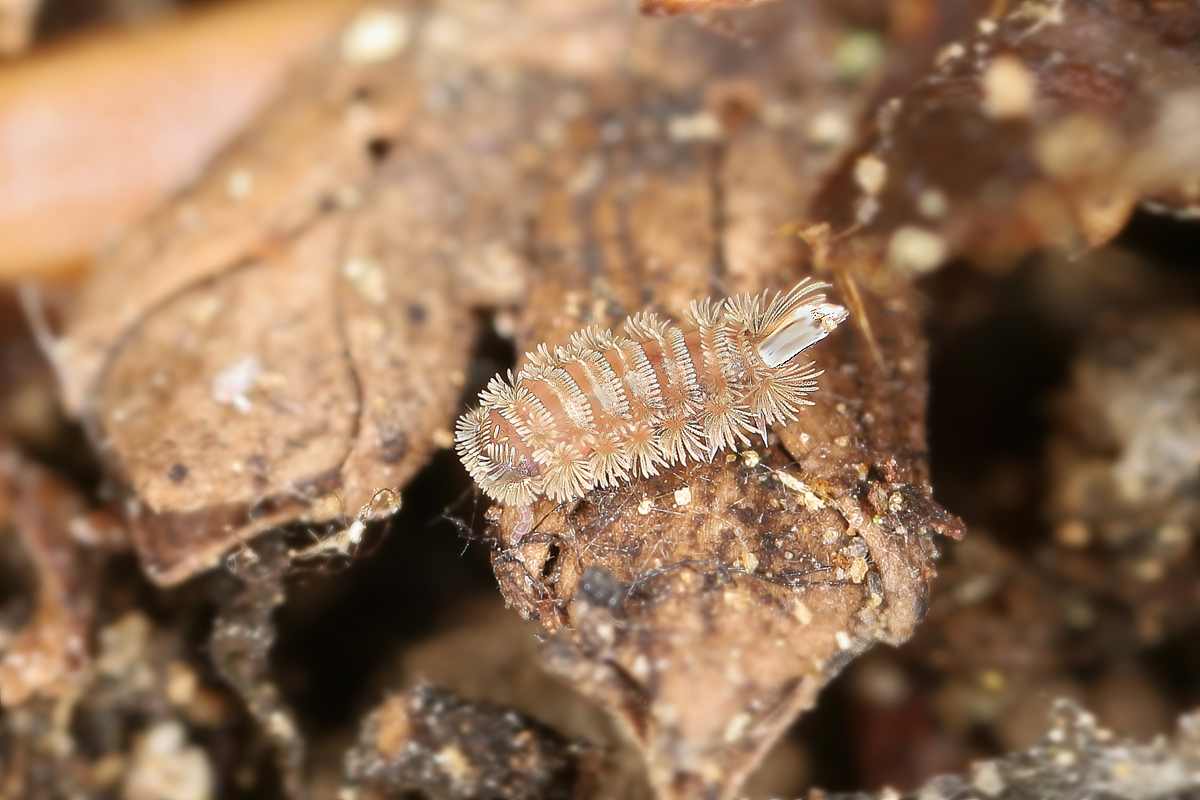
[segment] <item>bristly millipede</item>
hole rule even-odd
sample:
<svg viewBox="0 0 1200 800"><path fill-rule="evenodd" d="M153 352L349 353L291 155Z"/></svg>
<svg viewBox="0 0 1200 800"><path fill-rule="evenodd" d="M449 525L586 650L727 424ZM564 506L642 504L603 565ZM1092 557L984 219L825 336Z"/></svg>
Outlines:
<svg viewBox="0 0 1200 800"><path fill-rule="evenodd" d="M670 325L647 311L626 319L624 336L592 326L573 335L567 345L551 350L545 345L526 355L527 364L517 375L495 376L480 397L481 405L459 419L455 438L460 458L484 492L505 505L527 507L541 495L560 501L580 498L593 488L614 486L635 476L657 475L659 468L690 460L711 461L719 450L750 444L749 432L766 439L768 426L796 419L820 373L809 364L792 363L797 355L826 336L848 316L844 307L824 302L825 284L805 280L787 293L735 296L719 301L692 301L681 326Z"/></svg>

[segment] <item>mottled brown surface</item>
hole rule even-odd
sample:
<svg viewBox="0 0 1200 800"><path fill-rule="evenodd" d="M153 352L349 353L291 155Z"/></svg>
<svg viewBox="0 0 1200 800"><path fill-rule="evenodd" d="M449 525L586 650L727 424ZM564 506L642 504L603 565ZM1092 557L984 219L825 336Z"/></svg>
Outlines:
<svg viewBox="0 0 1200 800"><path fill-rule="evenodd" d="M1077 547L1093 545L1120 554L1126 570L1147 579L1158 578L1192 550L1200 516L1200 477L1194 468L1200 459L1200 320L1190 309L1166 313L1161 309L1148 314L1135 312L1099 322L1086 340L1073 370L1071 388L1060 399L1056 410L1062 424L1050 450L1052 484L1047 509L1061 544Z"/></svg>
<svg viewBox="0 0 1200 800"><path fill-rule="evenodd" d="M1027 746L1042 729L1049 697L1074 696L1145 739L1195 703L1200 605L1191 500L1196 472L1189 427L1193 292L1146 286L1169 252L1185 253L1177 283L1191 287L1195 232L1183 223L1125 234L1127 273L1088 261L1044 263L998 278L963 265L941 268L960 242L922 263L939 274L914 288L912 256L878 288L879 229L847 230L843 208L806 209L849 136L880 144L848 123L873 91L836 63L842 44L860 42L809 2L764 3L713 19L640 17L628 2L448 2L382 5L400 14L403 48L385 64L349 67L336 55L298 75L292 92L197 185L118 249L85 293L62 349L70 399L105 446L145 563L159 582L182 580L221 562L248 583L212 574L168 591L141 580L133 559L108 561L88 630L93 650L73 694L0 710L0 795L156 798L217 786L234 796L334 795L347 773L367 796L423 788L436 793L642 798L798 797L809 788L914 787L945 770L965 775L932 786L950 792L1095 791L1114 755L1184 765L1190 743L1114 750L1078 715L1060 714L1059 744L969 770L970 761ZM537 529L513 546L514 509L483 514L451 453L437 454L461 394L529 347L647 308L675 316L690 299L790 286L809 273L830 281L853 318L811 353L825 373L804 418L746 451L536 511ZM1031 237L1028 211L1074 207L1029 173L1029 140L1069 102L1098 101L1100 128L1065 128L1071 136L1132 130L1103 175L1068 158L1052 163L1089 189L1186 162L1194 137L1136 133L1191 81L1196 33L1185 3L1064 3L994 5L994 14L1033 9L1092 15L1023 28L1010 16L976 38L1011 41L1040 68L1053 65L1045 43L1091 58L1088 69L1060 72L1045 106L1028 107L1011 61L1000 70L1000 97L981 94L987 64L971 58L936 91L922 81L901 102L903 132L921 147L887 150L880 221L901 219L922 174L951 175L961 188L938 218L965 231L962 243L998 242L1022 253L1062 219L1048 211ZM52 643L58 628L37 615L35 581L56 575L8 534L0 545L0 609L0 654L21 653L21 636ZM880 86L909 86L913 68L965 18L931 2L894 3L893 39L918 51L893 61ZM334 534L297 561L275 537L255 544L265 575L218 556L255 529L298 516ZM1094 303L1093 273L1112 293L1176 311L1166 322L1124 327L1131 307ZM1088 208L1081 228L1094 245L1122 224L1130 197ZM218 403L212 377L250 355L264 370ZM115 493L84 470L70 476L96 506ZM592 784L569 781L595 745L606 749ZM543 629L500 617L488 556L507 602ZM424 465L390 525L372 519L395 509L391 492ZM925 324L933 334L933 404L929 406ZM960 545L961 524L931 498L929 486L973 528ZM955 150L975 130L987 148ZM937 543L950 551L931 585ZM18 363L0 346L0 375ZM1120 491L1149 486L1139 505ZM759 762L771 780L746 783Z"/></svg>
<svg viewBox="0 0 1200 800"><path fill-rule="evenodd" d="M881 368L860 332L849 323L812 351L825 373L813 408L779 437L798 463L781 446L718 456L716 463L667 470L662 476L592 493L578 504L535 504L535 532L493 558L508 601L557 633L545 652L548 668L619 715L648 760L651 782L662 797L727 797L829 678L873 640L903 641L919 620L932 571L932 534L961 532L960 524L930 501L923 457L923 358L910 299L867 303L883 358ZM693 99L634 95L616 116L621 134L608 143L580 135L555 155L553 183L537 215L531 248L538 278L518 332L518 348L562 343L571 332L592 322L606 325L643 307L676 315L688 300L726 291L791 285L810 272L800 243L770 237L767 209L798 208L813 185L804 181L802 132L788 123L769 125L766 108L788 96L787 85L738 63L735 46L695 29L676 27L653 43L654 58L673 64L676 52L713 57L717 90L698 98L718 128L702 141L659 133L666 108L688 108ZM794 51L798 44L786 36L773 38L755 53ZM511 508L500 516L500 540L505 543L520 514ZM604 112L576 124L583 132L610 116ZM798 10L777 7L774 25Z"/></svg>
<svg viewBox="0 0 1200 800"><path fill-rule="evenodd" d="M358 0L268 0L214 4L169 0L62 0L45 4L37 22L37 43L25 58L7 60L0 84L0 171L7 177L0 191L0 236L6 244L0 259L0 280L78 280L97 251L109 248L145 216L199 177L206 164L253 120L281 87L298 60L320 47L354 7ZM3 50L4 8L29 0L0 1L0 56ZM96 26L98 15L112 14L108 25Z"/></svg>
<svg viewBox="0 0 1200 800"><path fill-rule="evenodd" d="M0 524L9 519L38 578L36 601L30 616L0 654L0 704L14 708L37 696L60 701L77 693L89 667L87 636L93 613L95 576L80 560L70 526L81 523L87 508L86 500L69 484L21 456L16 448L0 439Z"/></svg>
<svg viewBox="0 0 1200 800"><path fill-rule="evenodd" d="M570 800L588 793L603 755L581 743L571 742L532 721L504 708L464 701L423 682L405 692L391 697L365 721L358 746L347 756L347 776L353 787L350 797L377 796L369 790L376 786L387 797L408 790L449 800L500 797L516 800Z"/></svg>
<svg viewBox="0 0 1200 800"><path fill-rule="evenodd" d="M381 63L356 63L344 42L319 65L312 65L251 134L210 168L207 179L158 214L99 266L59 347L67 404L82 415L131 488L136 545L151 576L168 585L207 569L223 551L260 529L307 513L311 518L349 517L382 487L400 487L427 458L452 412L475 329L466 308L454 300L443 222L411 209L411 201L433 191L445 205L421 202L418 208L444 208L459 184L439 169L438 139L421 135L429 120L406 132L410 144L393 165L383 166L414 100L413 65L404 48ZM231 392L218 390L219 377L242 367L250 377ZM425 163L426 173L407 179L405 164ZM417 24L409 11L393 17L405 26Z"/></svg>
<svg viewBox="0 0 1200 800"><path fill-rule="evenodd" d="M854 734L866 785L917 786L931 773L964 773L983 753L981 734L1009 752L1030 748L1042 735L1054 698L1067 697L1089 709L1113 734L1148 741L1171 726L1173 715L1196 704L1195 691L1163 678L1175 669L1192 675L1200 604L1193 522L1195 466L1192 438L1196 362L1189 332L1194 326L1195 289L1184 273L1149 268L1147 262L1110 249L1081 260L1050 258L1001 281L960 270L939 277L941 373L971 376L946 384L935 404L935 483L942 498L965 518L971 533L940 563L927 620L900 651L878 651L848 667ZM1013 421L1020 418L1045 420L1046 436L1023 440ZM1051 379L1046 367L1059 363Z"/></svg>
<svg viewBox="0 0 1200 800"><path fill-rule="evenodd" d="M974 35L943 45L935 65L921 80L881 105L864 140L833 174L810 211L810 219L831 224L837 261L869 269L888 267L875 281L889 285L898 275L924 274L962 252L1009 260L1032 247L1051 243L1079 250L1107 242L1122 228L1139 199L1149 193L1182 208L1194 203L1200 159L1193 130L1197 96L1195 19L1200 15L1196 2L1160 3L1027 0L1013 5L1006 15L982 22Z"/></svg>
<svg viewBox="0 0 1200 800"><path fill-rule="evenodd" d="M272 746L284 793L291 799L310 796L305 775L306 743L291 710L282 699L270 670L269 655L278 635L273 615L286 598L285 581L288 559L284 545L279 537L264 537L255 550L245 549L229 560L228 567L236 579L223 575L218 583L219 602L209 641L212 661L223 680L235 690Z"/></svg>
<svg viewBox="0 0 1200 800"><path fill-rule="evenodd" d="M1067 701L1056 705L1042 739L1026 751L1013 753L1002 759L975 762L969 773L940 775L902 797L924 800L984 800L1016 800L1035 797L1045 800L1065 800L1098 790L1115 797L1188 797L1196 790L1195 772L1200 766L1200 718L1195 713L1182 717L1172 738L1160 737L1151 742L1139 742L1117 737L1098 723L1094 716ZM875 797L901 798L893 789L877 793L831 794L831 800L864 800Z"/></svg>
<svg viewBox="0 0 1200 800"><path fill-rule="evenodd" d="M166 301L273 252L298 232L309 228L359 199L373 162L367 147L372 138L394 136L408 111L411 83L386 80L399 68L392 62L371 66L340 64L335 49L325 60L294 76L285 95L270 107L248 135L208 166L204 178L179 198L154 212L139 230L118 245L97 268L84 290L57 355L64 369L64 402L74 413L95 413L108 360L129 329Z"/></svg>
<svg viewBox="0 0 1200 800"><path fill-rule="evenodd" d="M798 466L780 449L753 451L632 483L628 489L595 492L575 508L538 505L535 533L493 560L509 600L559 634L546 653L549 668L621 715L645 753L662 796L725 796L797 712L809 706L823 683L872 640L904 641L921 617L932 574L932 533L961 534L960 524L934 504L910 459L922 457L923 428L919 418L898 418L881 409L919 409L920 391L912 394L912 376L921 369L919 352L901 356L896 368L903 376L876 388L892 405L868 406L849 392L875 366L859 334L849 329L833 336L819 354L843 355L830 381L847 393L825 392L821 402L780 436L802 459ZM902 325L914 322L895 300L875 318L889 323L883 352L913 341ZM516 523L515 510L503 515L501 525Z"/></svg>

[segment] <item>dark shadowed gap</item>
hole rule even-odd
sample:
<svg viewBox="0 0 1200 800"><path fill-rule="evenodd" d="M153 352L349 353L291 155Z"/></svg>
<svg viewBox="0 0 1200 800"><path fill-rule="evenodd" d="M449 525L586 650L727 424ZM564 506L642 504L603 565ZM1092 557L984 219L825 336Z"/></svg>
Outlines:
<svg viewBox="0 0 1200 800"><path fill-rule="evenodd" d="M1200 280L1200 222L1178 218L1173 216L1141 212L1135 214L1116 242L1117 246L1137 251L1152 260L1159 266L1172 272L1189 273L1193 279Z"/></svg>
<svg viewBox="0 0 1200 800"><path fill-rule="evenodd" d="M442 450L403 492L404 507L393 519L372 527L367 538L384 534L385 540L371 554L357 558L351 566L326 575L307 570L290 581L287 604L277 614L281 638L272 655L282 689L303 723L315 737L348 723L380 699L374 688L389 681L381 672L402 648L428 635L448 608L473 595L495 589L485 546L465 547L456 527L440 515L462 495L468 481L453 454Z"/></svg>
<svg viewBox="0 0 1200 800"><path fill-rule="evenodd" d="M305 569L290 581L287 604L277 614L281 637L272 655L282 689L304 725L315 738L352 723L379 700L379 686L392 684L382 672L403 648L427 636L448 608L477 593L496 591L486 544L472 541L446 514L465 521L479 538L483 530L482 514L487 501L476 489L453 451L442 449L402 492L402 510L393 518L368 529L365 550L348 568L343 564L327 575ZM486 324L463 390L463 409L495 373L510 367L515 359L511 345ZM384 541L376 547L369 543L381 535Z"/></svg>
<svg viewBox="0 0 1200 800"><path fill-rule="evenodd" d="M1034 265L1028 264L1002 277L989 276L962 264L948 267L924 285L932 304L927 313L930 342L928 422L932 483L936 499L971 525L984 525L1012 543L1039 539L1044 531L1040 510L1044 496L1043 454L1049 429L1048 402L1055 391L1065 385L1076 337L1042 315L1037 307L1032 284Z"/></svg>
<svg viewBox="0 0 1200 800"><path fill-rule="evenodd" d="M1200 709L1200 684L1196 681L1200 671L1200 628L1174 634L1158 646L1150 649L1143 654L1143 663L1175 702L1173 707L1187 709Z"/></svg>
<svg viewBox="0 0 1200 800"><path fill-rule="evenodd" d="M845 672L823 689L814 708L802 715L789 734L802 741L810 759L812 768L810 785L830 792L851 791L860 788L853 760L853 732L849 722L849 711L845 692L841 686L844 682Z"/></svg>

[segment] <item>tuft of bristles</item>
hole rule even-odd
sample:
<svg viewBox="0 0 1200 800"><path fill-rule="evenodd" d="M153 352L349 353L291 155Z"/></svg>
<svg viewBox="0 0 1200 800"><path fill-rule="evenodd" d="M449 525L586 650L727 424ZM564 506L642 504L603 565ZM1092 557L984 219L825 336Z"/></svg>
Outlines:
<svg viewBox="0 0 1200 800"><path fill-rule="evenodd" d="M526 366L518 373L494 377L480 397L480 405L458 420L456 448L466 468L486 494L506 505L527 506L542 495L561 502L581 497L593 488L615 486L636 476L655 476L661 468L688 461L711 461L719 451L750 445L750 433L766 440L768 427L797 419L820 374L810 363L792 363L799 354L829 334L848 315L844 307L824 302L825 284L804 281L787 293L736 296L719 301L692 301L680 326L672 325L645 311L625 320L624 336L593 327L574 334L567 345L551 349L544 345L526 355Z"/></svg>

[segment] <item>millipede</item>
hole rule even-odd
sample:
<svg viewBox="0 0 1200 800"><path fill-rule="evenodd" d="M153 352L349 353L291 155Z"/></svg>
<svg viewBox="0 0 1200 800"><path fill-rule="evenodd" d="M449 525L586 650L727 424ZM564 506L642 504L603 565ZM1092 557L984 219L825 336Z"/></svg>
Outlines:
<svg viewBox="0 0 1200 800"><path fill-rule="evenodd" d="M712 461L718 451L750 445L749 435L756 434L766 442L768 426L797 420L820 374L811 363L796 363L797 356L832 332L849 315L844 307L825 301L826 284L807 279L789 291L692 301L679 326L663 321L653 312L641 312L624 320L624 336L594 325L576 332L565 345L551 349L544 344L525 355L526 364L517 374L495 375L480 396L480 404L459 419L455 437L457 451L469 473L488 496L505 505L522 508L522 528L528 527L529 507L540 496L561 502L580 498L593 489L659 474L659 469L690 461Z"/></svg>

